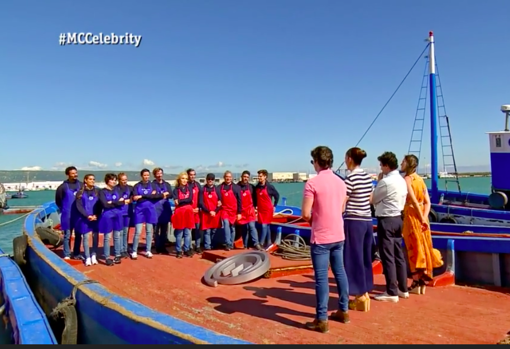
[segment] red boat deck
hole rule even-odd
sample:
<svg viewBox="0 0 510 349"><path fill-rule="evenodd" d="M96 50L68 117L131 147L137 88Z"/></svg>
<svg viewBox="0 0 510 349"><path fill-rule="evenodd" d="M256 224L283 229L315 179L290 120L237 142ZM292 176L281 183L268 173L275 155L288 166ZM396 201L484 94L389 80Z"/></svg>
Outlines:
<svg viewBox="0 0 510 349"><path fill-rule="evenodd" d="M173 254L173 247L169 247L170 255L154 255L152 260L139 255L138 260L123 259L121 264L110 267L99 265L88 267L74 261L70 263L89 277L98 281L111 291L155 309L194 324L228 335L255 343L266 344L488 344L494 344L501 340L510 329L510 296L509 292L457 286L445 287L428 287L426 296L414 296L396 303L380 303L372 300L371 311L366 313L351 311L351 324L330 323L330 332L326 334L314 333L303 328L304 323L314 318L315 302L313 273L272 278L263 278L244 285L209 287L202 282L203 273L213 264L197 255L192 258L177 259ZM330 311L336 310L337 301L336 288L331 277ZM376 274L373 295L384 291L384 277Z"/></svg>

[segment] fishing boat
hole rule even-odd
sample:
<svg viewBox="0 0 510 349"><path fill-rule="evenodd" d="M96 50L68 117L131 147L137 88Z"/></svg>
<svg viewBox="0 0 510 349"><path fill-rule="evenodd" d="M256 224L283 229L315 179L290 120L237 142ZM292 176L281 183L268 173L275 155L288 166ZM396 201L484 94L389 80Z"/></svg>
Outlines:
<svg viewBox="0 0 510 349"><path fill-rule="evenodd" d="M313 319L315 311L313 268L309 260L295 262L264 252L257 252L269 259L269 268L263 276L243 284L209 286L205 276L210 269L226 258L238 256L247 250L242 249L206 251L200 256L178 259L169 248L170 255L154 255L152 259L140 257L136 260L125 259L112 267L101 264L86 268L81 260L63 260L61 248L42 241L37 231L43 229L55 230L59 228L60 214L54 202L48 202L28 215L23 227L26 244L22 241L15 246L16 256L26 259L26 275L37 299L47 315L59 309L67 315L64 320L76 330L76 344L300 344L441 343L495 343L509 331L510 323L507 314L510 310L510 298L503 289L489 290L473 288L446 287L456 282L457 273L471 272L462 261L471 259L472 265L482 260L488 253L492 261L498 260L500 268L499 281L502 287L507 286L508 263L509 239L498 237L443 236L434 238L434 244L443 251L446 262L442 269L435 271L437 275L426 296L419 300L402 300L403 305L377 304L369 314L351 312L352 325L331 323L329 333L322 334L305 330L302 323ZM375 295L382 290L384 281L379 264L374 263ZM413 321L417 311L426 313L429 320L427 329L435 336L423 332L422 324ZM241 263L228 271L224 268L218 276L231 277L246 266ZM276 206L277 215L301 214L289 206ZM481 248L486 253L474 258L465 254ZM476 275L472 277L478 281L487 275ZM391 308L391 316L380 316ZM145 236L142 232L141 243L143 249ZM449 318L446 326L443 318Z"/></svg>
<svg viewBox="0 0 510 349"><path fill-rule="evenodd" d="M0 331L0 335L4 343L19 344L58 344L47 319L46 315L38 304L20 268L16 262L0 249L0 315L3 319L3 325Z"/></svg>
<svg viewBox="0 0 510 349"><path fill-rule="evenodd" d="M24 233L27 239L26 249L18 248L26 258L26 275L37 299L47 314L51 314L55 308L65 309L74 308L77 316L68 318L69 325L76 329L76 342L80 344L252 344L327 344L341 340L343 344L354 343L478 343L482 344L495 343L503 337L510 327L510 321L506 315L510 310L510 297L502 287L492 291L483 289L450 287L461 274L461 280L471 277L465 263L471 262L472 267L497 254L502 266L500 276L501 286L509 286L501 273L510 271L508 255L510 239L458 236L433 237L435 246L442 250L446 260L445 267L436 271L438 276L424 298L417 301L405 300L405 305L392 308L392 314L402 320L395 324L394 318L382 316L380 311L386 311L388 304L374 305L378 310L369 315L352 313L350 321L363 323L362 327L331 323L329 334L321 334L304 330L302 324L312 318L315 310L313 271L310 260L296 264L271 256L272 273L249 283L238 285L211 287L204 284L203 278L208 269L218 261L247 250L214 251L190 258L178 259L174 256L156 255L151 259L123 260L121 264L110 267L103 265L85 267L82 261L61 259L61 249L43 244L36 231L40 228L59 227L59 213L54 203L47 203L29 215L24 224ZM412 320L417 310L429 314L429 328L436 336L416 337L421 325ZM375 262L374 271L375 295L383 288L384 278ZM484 250L475 258L465 252L473 249ZM480 308L484 308L483 322L479 322ZM495 275L490 273L481 275L487 279ZM449 318L447 328L441 319ZM377 321L369 321L373 316L377 316ZM476 282L482 277L476 274ZM387 330L381 332L381 325Z"/></svg>

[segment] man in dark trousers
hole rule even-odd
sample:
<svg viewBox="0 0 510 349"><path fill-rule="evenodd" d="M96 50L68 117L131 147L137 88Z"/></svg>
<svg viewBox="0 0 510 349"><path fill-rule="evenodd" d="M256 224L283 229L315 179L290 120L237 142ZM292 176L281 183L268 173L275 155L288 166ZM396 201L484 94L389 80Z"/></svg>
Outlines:
<svg viewBox="0 0 510 349"><path fill-rule="evenodd" d="M377 233L379 251L386 281L386 292L373 298L378 301L399 302L399 298L409 298L407 286L407 271L406 262L402 248L402 213L406 199L407 193L407 186L405 181L398 171L398 161L394 153L390 152L386 152L377 158L380 163L381 173L379 174L378 183L373 193L372 202L375 207L375 214L378 220Z"/></svg>

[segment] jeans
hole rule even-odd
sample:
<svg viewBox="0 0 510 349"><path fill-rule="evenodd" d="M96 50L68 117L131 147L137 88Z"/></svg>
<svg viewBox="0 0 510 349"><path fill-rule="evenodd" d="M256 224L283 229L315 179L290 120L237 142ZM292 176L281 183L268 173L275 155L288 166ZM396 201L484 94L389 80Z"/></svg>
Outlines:
<svg viewBox="0 0 510 349"><path fill-rule="evenodd" d="M222 222L225 234L225 243L227 247L232 248L235 238L235 225L230 223L228 219L223 219Z"/></svg>
<svg viewBox="0 0 510 349"><path fill-rule="evenodd" d="M98 247L99 249L99 233L93 232L92 233L92 255L97 255ZM90 233L86 233L87 237L85 240L84 238L84 249L85 247L85 241L87 241L87 248L88 250L88 237ZM86 257L87 259L87 256Z"/></svg>
<svg viewBox="0 0 510 349"><path fill-rule="evenodd" d="M207 229L202 232L204 239L204 247L206 250L210 250L212 247L212 242L216 233L217 229Z"/></svg>
<svg viewBox="0 0 510 349"><path fill-rule="evenodd" d="M260 244L264 247L271 245L271 238L270 225L268 224L261 224L261 229Z"/></svg>
<svg viewBox="0 0 510 349"><path fill-rule="evenodd" d="M153 235L153 224L149 223L145 223L146 227L146 252L151 252L152 243ZM143 226L143 223L139 223L135 225L135 235L134 233L132 252L136 253L138 249L139 241Z"/></svg>
<svg viewBox="0 0 510 349"><path fill-rule="evenodd" d="M177 229L174 231L176 240L176 252L178 253L183 252L182 249L185 252L189 251L191 247L191 229L187 228L183 229ZM182 240L184 236L184 244L181 250Z"/></svg>
<svg viewBox="0 0 510 349"><path fill-rule="evenodd" d="M123 232L121 231L113 231L113 235L114 253L114 257L119 257L121 256L122 248L122 236ZM108 245L109 247L109 242Z"/></svg>
<svg viewBox="0 0 510 349"><path fill-rule="evenodd" d="M159 251L165 250L165 246L166 244L168 231L169 223L165 223L163 224L156 224L154 229L155 239L156 249Z"/></svg>
<svg viewBox="0 0 510 349"><path fill-rule="evenodd" d="M344 246L344 241L334 243L317 245L316 243L311 245L311 257L315 276L316 308L316 320L328 320L328 306L330 289L328 275L329 263L331 267L337 286L339 299L339 309L343 312L347 312L349 298L348 281L344 267L344 258L343 254Z"/></svg>
<svg viewBox="0 0 510 349"><path fill-rule="evenodd" d="M204 232L200 230L200 225L198 222L195 226L195 229L193 229L195 244L195 248L197 249L201 247L202 245L203 236Z"/></svg>
<svg viewBox="0 0 510 349"><path fill-rule="evenodd" d="M128 245L129 231L129 227L124 227L122 231L121 244L121 253L127 253L128 251Z"/></svg>
<svg viewBox="0 0 510 349"><path fill-rule="evenodd" d="M255 221L253 221L246 224L245 223L246 232L244 237L243 240L244 247L247 248L248 246L248 237L251 237L252 242L253 246L259 245L258 232L255 225Z"/></svg>
<svg viewBox="0 0 510 349"><path fill-rule="evenodd" d="M74 235L75 235L74 238L73 255L75 256L79 256L80 254L80 249L82 242L82 234L78 233L77 234L75 230ZM65 245L64 246L64 256L69 256L69 242L68 240L67 247L67 254L65 250L66 250ZM69 235L70 237L71 233L69 230ZM64 234L64 238L65 240L65 236Z"/></svg>
<svg viewBox="0 0 510 349"><path fill-rule="evenodd" d="M89 238L91 233L86 233L84 234L79 234L80 236L80 240L84 241L83 242L84 255L86 259L91 257L90 253ZM75 236L75 240L76 242L76 237L78 236ZM94 253L95 255L95 251L94 249Z"/></svg>
<svg viewBox="0 0 510 349"><path fill-rule="evenodd" d="M71 230L65 230L64 233L63 245L63 249L64 257L70 257L70 246ZM79 255L79 250L78 248L78 254L76 255ZM76 235L75 237L75 242L76 240Z"/></svg>

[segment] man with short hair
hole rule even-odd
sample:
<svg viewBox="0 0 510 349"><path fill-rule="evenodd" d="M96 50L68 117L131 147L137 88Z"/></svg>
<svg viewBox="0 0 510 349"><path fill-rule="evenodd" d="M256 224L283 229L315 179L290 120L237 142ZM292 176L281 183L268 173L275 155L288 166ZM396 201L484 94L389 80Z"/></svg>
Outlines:
<svg viewBox="0 0 510 349"><path fill-rule="evenodd" d="M71 259L70 242L71 234L74 229L74 224L77 217L77 210L75 204L75 196L80 189L82 184L78 179L78 172L75 166L70 166L65 169L65 173L68 178L56 189L55 198L55 202L60 211L61 215L60 221L61 229L64 233L63 246L64 259ZM81 234L75 234L75 240L72 259L78 259L80 256L81 238Z"/></svg>
<svg viewBox="0 0 510 349"><path fill-rule="evenodd" d="M372 201L375 207L375 215L378 221L377 228L377 236L380 256L386 281L386 291L382 294L375 297L374 299L379 301L394 302L398 302L399 298L409 298L407 286L407 270L406 261L402 249L402 215L407 195L407 186L405 181L398 171L398 161L395 154L391 152L386 152L377 158L380 163L381 172L379 176L377 185L373 192Z"/></svg>
<svg viewBox="0 0 510 349"><path fill-rule="evenodd" d="M330 266L337 285L338 303L338 310L332 313L330 319L349 324L348 304L349 296L348 281L344 265L344 250L345 238L343 217L341 213L347 196L347 190L345 182L333 173L332 169L334 157L330 148L325 146L319 146L311 151L311 162L318 175L307 181L304 190L302 206L302 218L311 224L310 250L315 279L316 307L316 316L314 321L306 323L306 327L311 330L325 333L329 331L328 316L328 307L330 291L330 285L328 275Z"/></svg>

